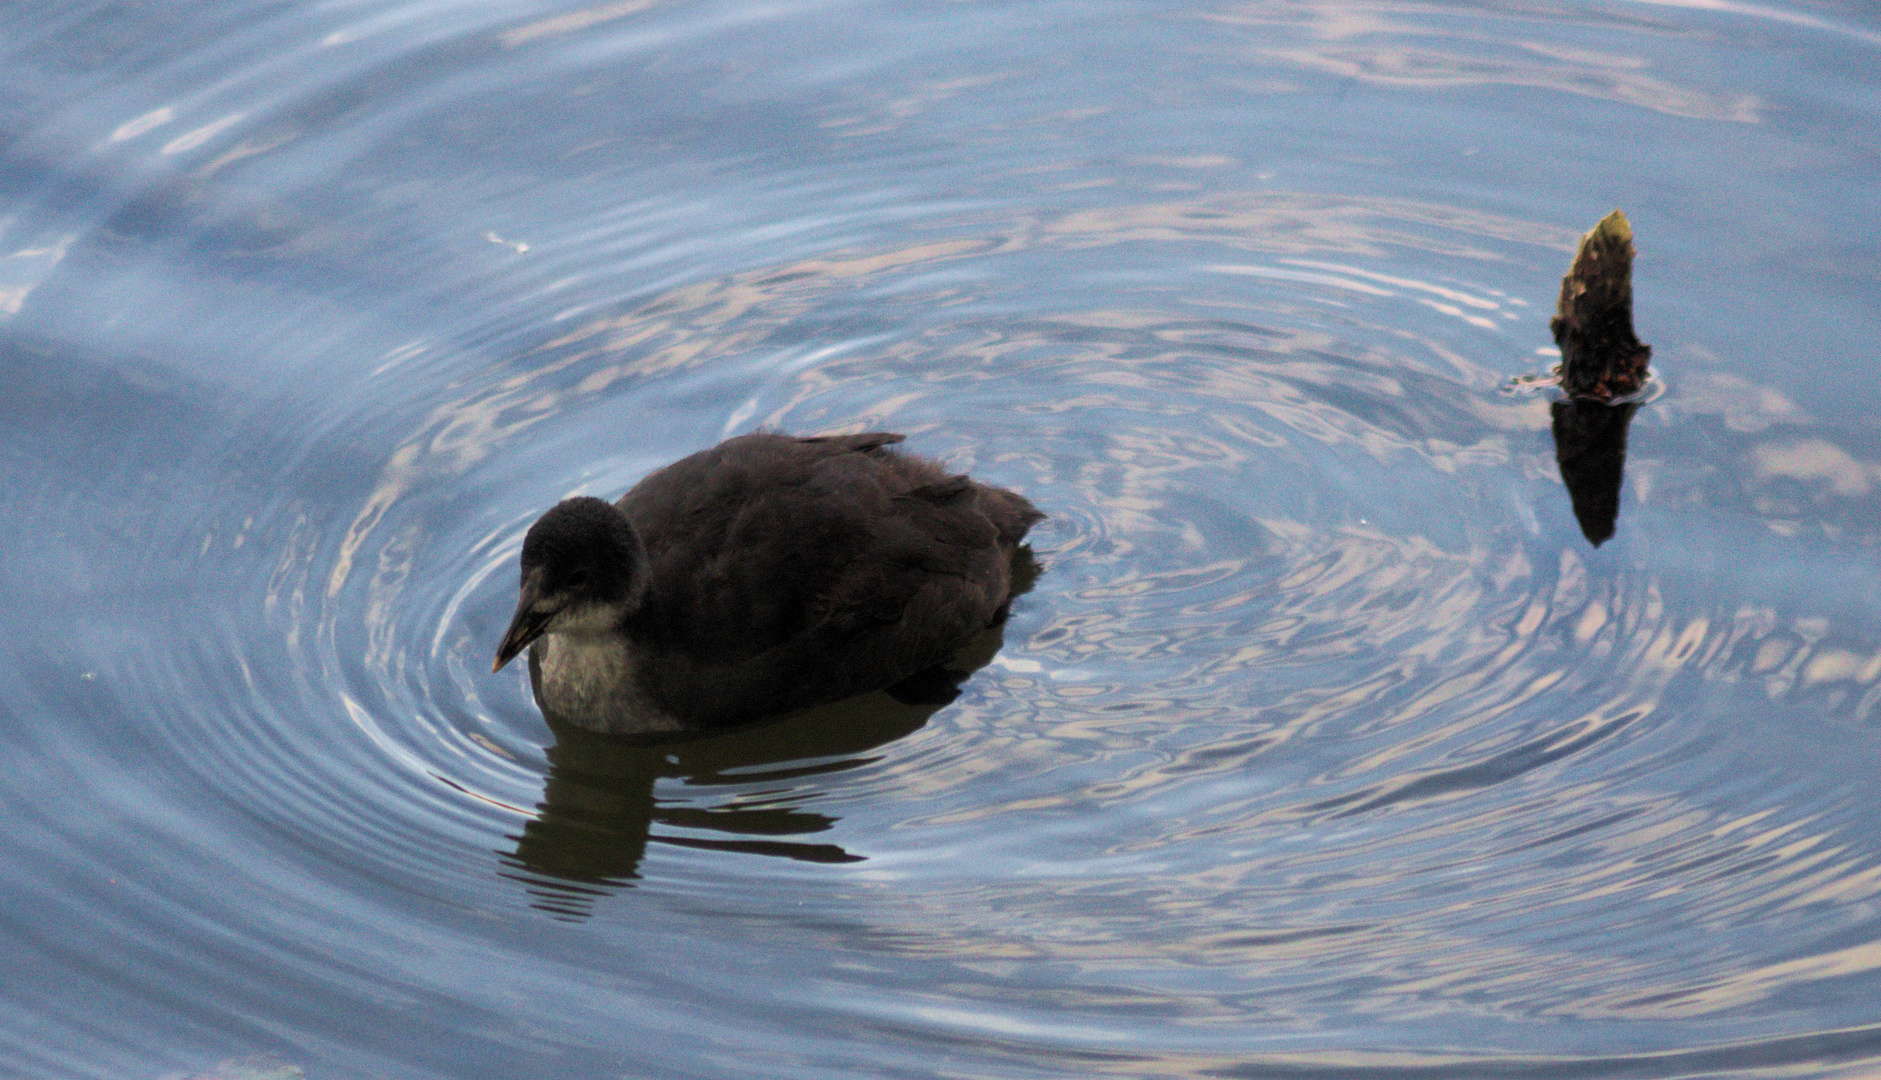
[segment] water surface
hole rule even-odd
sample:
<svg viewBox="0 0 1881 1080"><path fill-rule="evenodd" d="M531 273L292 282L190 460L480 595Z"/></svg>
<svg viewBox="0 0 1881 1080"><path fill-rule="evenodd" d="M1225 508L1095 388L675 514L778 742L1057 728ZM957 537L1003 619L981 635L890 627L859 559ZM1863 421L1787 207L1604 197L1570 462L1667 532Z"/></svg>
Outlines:
<svg viewBox="0 0 1881 1080"><path fill-rule="evenodd" d="M0 1072L25 1077L840 1077L1859 1076L1881 1071L1881 612L1877 334L1881 329L1881 22L1865 7L1824 3L444 3L225 2L196 5L44 5L0 17L0 483L0 592L13 623L1 657ZM549 731L516 669L490 676L527 524L565 494L616 495L664 461L755 428L906 431L911 448L1025 494L1052 516L1033 535L1044 572L957 701L934 710L872 700L696 743L641 749ZM1660 376L1632 419L1617 534L1596 549L1581 536L1551 445L1548 316L1578 233L1621 205L1639 233L1636 321Z"/></svg>

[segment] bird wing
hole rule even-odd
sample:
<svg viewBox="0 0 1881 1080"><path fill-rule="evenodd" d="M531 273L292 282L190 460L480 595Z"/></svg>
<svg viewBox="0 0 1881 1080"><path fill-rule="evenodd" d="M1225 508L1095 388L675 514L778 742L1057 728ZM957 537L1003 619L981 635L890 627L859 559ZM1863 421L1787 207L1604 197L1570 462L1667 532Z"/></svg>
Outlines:
<svg viewBox="0 0 1881 1080"><path fill-rule="evenodd" d="M620 501L647 546L653 587L637 634L650 643L683 643L683 651L661 655L662 679L695 702L701 695L735 697L738 684L787 689L798 677L828 688L833 664L846 669L858 690L876 687L943 658L986 626L1003 601L1010 548L980 503L995 493L924 460L884 450L901 436L872 433L810 439L761 434L735 439L655 472Z"/></svg>

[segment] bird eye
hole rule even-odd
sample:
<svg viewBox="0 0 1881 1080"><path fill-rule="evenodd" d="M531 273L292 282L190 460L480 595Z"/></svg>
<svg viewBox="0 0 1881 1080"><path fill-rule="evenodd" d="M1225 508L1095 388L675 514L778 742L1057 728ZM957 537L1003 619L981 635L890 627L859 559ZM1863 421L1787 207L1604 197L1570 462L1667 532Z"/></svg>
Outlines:
<svg viewBox="0 0 1881 1080"><path fill-rule="evenodd" d="M585 569L575 571L568 576L567 583L570 588L577 589L585 588L589 581L589 572Z"/></svg>

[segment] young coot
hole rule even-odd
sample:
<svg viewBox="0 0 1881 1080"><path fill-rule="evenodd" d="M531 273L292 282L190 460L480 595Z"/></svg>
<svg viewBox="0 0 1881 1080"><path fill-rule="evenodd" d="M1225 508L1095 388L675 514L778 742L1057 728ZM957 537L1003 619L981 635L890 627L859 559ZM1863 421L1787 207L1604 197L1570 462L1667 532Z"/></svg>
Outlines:
<svg viewBox="0 0 1881 1080"><path fill-rule="evenodd" d="M1028 528L1043 517L1023 496L948 473L934 461L888 448L904 436L879 433L803 438L768 432L736 437L648 475L614 505L592 497L570 498L550 509L528 530L521 553L521 597L495 658L495 672L529 646L532 684L545 716L591 730L619 734L682 732L728 726L887 687L948 659L1005 615L1011 596L1011 561Z"/></svg>

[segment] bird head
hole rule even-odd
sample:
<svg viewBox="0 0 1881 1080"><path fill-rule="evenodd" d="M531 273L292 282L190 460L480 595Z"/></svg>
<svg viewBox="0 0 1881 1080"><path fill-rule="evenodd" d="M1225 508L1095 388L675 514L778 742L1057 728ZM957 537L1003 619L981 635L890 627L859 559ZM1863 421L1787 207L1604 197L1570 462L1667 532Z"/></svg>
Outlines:
<svg viewBox="0 0 1881 1080"><path fill-rule="evenodd" d="M646 558L642 542L624 514L604 500L578 496L559 503L544 514L528 531L521 552L521 588L517 609L496 653L492 670L497 672L543 634L591 634L611 632L643 601L646 590Z"/></svg>

